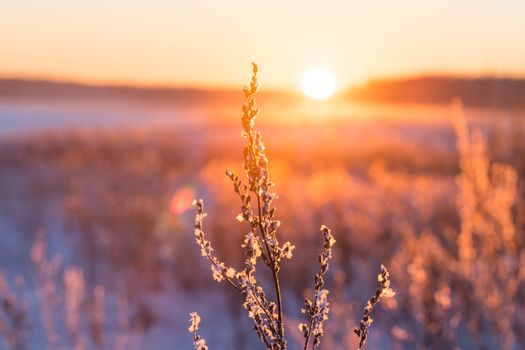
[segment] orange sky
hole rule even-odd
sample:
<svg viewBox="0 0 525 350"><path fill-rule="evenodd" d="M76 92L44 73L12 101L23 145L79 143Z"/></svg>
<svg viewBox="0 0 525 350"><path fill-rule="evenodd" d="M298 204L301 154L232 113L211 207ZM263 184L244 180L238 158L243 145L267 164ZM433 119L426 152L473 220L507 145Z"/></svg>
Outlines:
<svg viewBox="0 0 525 350"><path fill-rule="evenodd" d="M155 0L147 1L119 0L93 0L87 1L65 0L15 0L0 3L0 76L40 77L93 82L215 87L222 86L237 86L249 77L250 61L257 61L261 67L261 81L265 86L297 89L303 72L311 67L321 66L333 71L339 88L374 77L403 75L424 72L449 72L461 74L489 74L525 76L525 2L513 0L374 1L343 0L339 1L198 1Z"/></svg>

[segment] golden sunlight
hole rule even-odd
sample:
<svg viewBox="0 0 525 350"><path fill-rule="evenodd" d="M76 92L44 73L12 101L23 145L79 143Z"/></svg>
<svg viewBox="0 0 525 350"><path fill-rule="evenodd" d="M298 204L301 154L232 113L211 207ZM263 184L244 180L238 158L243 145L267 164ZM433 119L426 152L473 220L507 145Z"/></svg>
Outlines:
<svg viewBox="0 0 525 350"><path fill-rule="evenodd" d="M332 74L328 71L324 69L320 68L309 70L309 71L305 73L303 77L301 86L304 94L312 98L319 99L327 98L333 94L335 89L335 82Z"/></svg>

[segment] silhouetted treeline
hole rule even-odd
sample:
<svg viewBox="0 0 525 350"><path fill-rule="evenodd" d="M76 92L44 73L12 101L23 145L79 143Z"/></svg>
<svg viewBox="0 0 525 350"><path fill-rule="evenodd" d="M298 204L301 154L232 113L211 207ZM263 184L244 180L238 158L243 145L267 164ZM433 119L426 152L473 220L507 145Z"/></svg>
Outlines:
<svg viewBox="0 0 525 350"><path fill-rule="evenodd" d="M508 108L525 110L525 79L497 78L477 78L473 79L446 77L432 77L403 78L388 80L374 80L364 85L350 89L342 97L352 101L378 103L423 103L448 104L454 98L461 98L466 106ZM216 103L236 105L242 101L242 95L235 89L212 89L190 88L114 86L86 85L76 83L39 80L9 79L0 79L0 98L76 98L121 100L160 103L195 104L211 104ZM294 101L298 95L279 91L267 91L260 94L259 100L269 100L282 103Z"/></svg>
<svg viewBox="0 0 525 350"><path fill-rule="evenodd" d="M475 78L471 79L446 77L428 77L405 78L388 80L374 80L364 85L350 90L345 97L355 101L366 102L411 103L425 103L446 104L455 98L460 98L465 105L483 107L498 107L518 109L525 109L525 79L497 78Z"/></svg>
<svg viewBox="0 0 525 350"><path fill-rule="evenodd" d="M133 100L143 102L189 104L207 104L216 102L239 105L242 100L242 94L236 89L215 89L193 88L116 86L94 85L86 85L77 83L40 80L14 79L0 79L0 98L42 98L46 99L61 98L85 98L90 99ZM261 94L261 98L285 101L290 99L292 95L279 92L268 92Z"/></svg>

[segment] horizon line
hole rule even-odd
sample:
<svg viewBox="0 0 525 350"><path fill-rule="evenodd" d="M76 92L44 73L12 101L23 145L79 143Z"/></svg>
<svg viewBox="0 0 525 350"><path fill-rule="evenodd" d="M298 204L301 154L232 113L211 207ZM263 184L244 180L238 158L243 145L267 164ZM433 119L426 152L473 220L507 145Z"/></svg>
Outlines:
<svg viewBox="0 0 525 350"><path fill-rule="evenodd" d="M41 82L88 87L109 88L125 88L151 90L189 90L212 91L236 91L242 88L243 84L225 84L221 85L215 84L184 83L162 82L158 82L114 80L110 79L106 80L88 79L73 77L64 77L41 74L36 74L32 75L23 73L20 74L6 73L0 73L0 80L5 81L10 80L14 81ZM370 77L355 83L339 87L337 91L342 92L365 86L371 83L379 82L398 81L426 78L458 79L469 80L483 79L506 80L525 80L525 74L499 73L491 73L487 72L477 74L439 71L422 71L404 74L403 73ZM289 87L275 86L263 87L266 92L295 93L301 88L294 89Z"/></svg>

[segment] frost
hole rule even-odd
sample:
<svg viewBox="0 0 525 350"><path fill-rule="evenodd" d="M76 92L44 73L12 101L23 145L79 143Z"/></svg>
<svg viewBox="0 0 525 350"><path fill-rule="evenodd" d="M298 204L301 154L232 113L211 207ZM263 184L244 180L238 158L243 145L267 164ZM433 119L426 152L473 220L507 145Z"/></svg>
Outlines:
<svg viewBox="0 0 525 350"><path fill-rule="evenodd" d="M188 331L192 333L197 331L199 327L201 320L200 316L197 313L193 312L195 313L190 313L190 326L188 329Z"/></svg>

